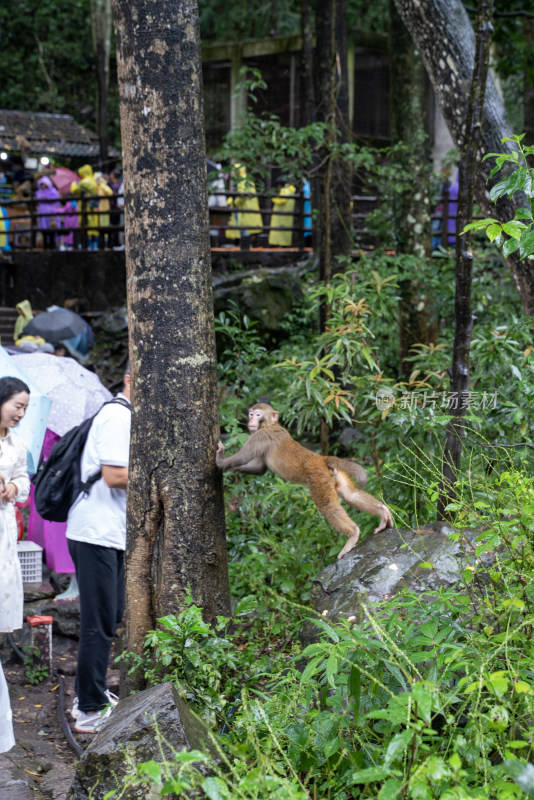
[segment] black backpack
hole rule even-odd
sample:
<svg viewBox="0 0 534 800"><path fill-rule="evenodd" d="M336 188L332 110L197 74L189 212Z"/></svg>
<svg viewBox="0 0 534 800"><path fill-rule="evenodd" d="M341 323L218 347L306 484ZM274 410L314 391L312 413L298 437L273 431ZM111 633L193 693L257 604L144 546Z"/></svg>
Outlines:
<svg viewBox="0 0 534 800"><path fill-rule="evenodd" d="M81 460L83 452L92 423L97 414L67 432L54 446L47 461L41 460L37 472L31 480L35 488L34 497L35 507L43 519L55 522L66 522L69 511L81 492L88 494L92 486L102 475L101 470L88 478L84 483L81 479ZM106 404L115 403L131 408L128 401L120 397L103 404L102 409Z"/></svg>

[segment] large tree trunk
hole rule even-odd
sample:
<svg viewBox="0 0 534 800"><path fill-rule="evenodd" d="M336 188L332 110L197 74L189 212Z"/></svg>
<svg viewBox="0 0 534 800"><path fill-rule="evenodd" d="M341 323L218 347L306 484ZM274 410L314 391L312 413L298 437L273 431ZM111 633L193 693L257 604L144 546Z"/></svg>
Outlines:
<svg viewBox="0 0 534 800"><path fill-rule="evenodd" d="M405 172L411 176L410 190L405 192L396 199L394 211L395 244L397 253L412 255L420 259L429 259L431 246L430 229L430 183L431 161L430 143L425 124L427 116L427 84L425 68L414 42L396 9L394 2L390 0L390 81L392 137L394 142L403 143L407 149L403 157ZM400 357L400 374L405 378L412 370L412 364L407 359L414 344L436 341L438 333L436 315L429 289L417 277L406 278L400 280L399 325Z"/></svg>
<svg viewBox="0 0 534 800"><path fill-rule="evenodd" d="M475 53L475 35L461 0L395 0L396 5L420 51L452 138L460 148L462 140L469 100L469 93ZM512 134L502 101L492 78L488 76L485 104L482 117L480 151L482 155L491 152L503 152L509 145L500 143L502 138ZM490 201L486 181L494 164L493 160L489 159L479 166L476 190L476 198L486 216L495 216L504 222L513 218L517 205L506 198L501 199L496 206ZM534 274L531 263L513 254L507 260L520 296L525 314L534 316ZM502 178L502 174L490 183Z"/></svg>
<svg viewBox="0 0 534 800"><path fill-rule="evenodd" d="M147 630L155 627L158 616L178 612L189 589L208 620L230 612L221 476L214 463L218 433L218 403L207 198L207 185L197 0L114 0L125 180L126 253L132 387L132 429L128 499L127 554L127 648L139 653Z"/></svg>

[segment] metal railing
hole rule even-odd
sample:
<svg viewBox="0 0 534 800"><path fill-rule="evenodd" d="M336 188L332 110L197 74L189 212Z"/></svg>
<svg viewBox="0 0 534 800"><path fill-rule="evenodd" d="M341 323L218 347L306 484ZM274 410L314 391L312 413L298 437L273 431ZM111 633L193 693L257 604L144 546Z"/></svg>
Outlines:
<svg viewBox="0 0 534 800"><path fill-rule="evenodd" d="M0 204L7 213L7 225L0 225L0 236L5 236L10 251L29 251L45 249L103 250L124 248L124 222L123 209L117 206L122 200L122 194L103 198L117 207L110 209L95 207L101 198L82 195L67 195L60 199L14 198L1 197ZM255 192L244 195L231 190L210 194L209 219L211 249L280 249L279 245L269 244L271 232L290 233L290 243L283 246L301 251L312 246L312 217L308 198L301 194L290 195L287 199L294 200L294 211L285 211L273 204L273 194ZM438 209L431 215L433 247L451 245L455 239L456 219L456 197L451 202L447 187L443 192ZM380 204L376 196L353 195L352 200L351 223L358 247L364 249L373 247L374 242L366 227L366 216ZM259 208L238 208L235 204L236 198L247 199L257 198ZM243 224L243 218L251 214L260 216L254 222L251 233L247 224ZM271 225L273 215L283 218L287 217L288 225ZM65 209L66 201L74 201L76 208ZM77 217L77 224L72 224L72 217ZM443 242L445 230L447 241Z"/></svg>

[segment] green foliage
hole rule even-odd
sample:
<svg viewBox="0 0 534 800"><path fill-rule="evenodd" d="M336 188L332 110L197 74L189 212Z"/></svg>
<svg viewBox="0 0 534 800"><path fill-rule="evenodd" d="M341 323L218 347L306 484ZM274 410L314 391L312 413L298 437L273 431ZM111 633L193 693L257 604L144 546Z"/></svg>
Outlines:
<svg viewBox="0 0 534 800"><path fill-rule="evenodd" d="M90 127L95 124L95 104L97 91L91 33L89 0L21 0L21 2L0 4L0 29L1 33L0 72L3 77L0 87L0 108L72 114L78 121ZM120 130L115 50L113 43L111 53L109 102L110 138L116 144L120 142Z"/></svg>
<svg viewBox="0 0 534 800"><path fill-rule="evenodd" d="M230 585L239 605L232 621L220 619L215 632L203 624L200 609L190 606L150 636L144 667L155 681L164 662L196 710L212 724L220 758L207 775L199 770L200 754L134 765L128 782L168 793L199 792L208 797L235 798L406 798L412 800L515 800L528 795L534 731L534 650L531 646L534 618L533 479L523 470L526 448L506 446L532 442L532 353L529 321L522 318L514 286L494 248L480 252L473 281L473 306L478 318L472 345L473 402L469 409L464 447L466 467L458 482L458 497L450 507L460 539L467 528L480 532L456 587L418 595L406 591L361 614L333 622L309 609L314 578L336 556L341 542L318 513L305 487L290 485L273 476L225 475ZM327 290L311 278L305 300L287 324L288 338L269 353L253 324L228 311L217 319L220 350L221 420L230 448L243 443L246 406L268 393L285 423L313 442L323 418L361 431L347 452L369 465L371 493L383 492L401 526L415 526L434 518L440 475L443 432L448 420L443 403L451 354L454 264L446 257L426 262L376 252L347 265ZM440 331L439 342L414 348L410 379L399 382L396 313L400 279L418 279L432 288ZM310 617L317 630L317 639L301 653L298 635L303 621ZM326 300L331 310L329 329L319 337L314 323L319 303ZM378 388L389 388L396 403L380 408L376 401ZM362 537L369 536L375 521L362 514ZM429 560L420 569L434 570Z"/></svg>
<svg viewBox="0 0 534 800"><path fill-rule="evenodd" d="M39 648L34 646L23 647L23 650L26 655L24 666L24 673L29 683L33 685L38 685L50 677L50 671L48 666L42 664L40 660L41 652Z"/></svg>
<svg viewBox="0 0 534 800"><path fill-rule="evenodd" d="M522 146L524 135L504 137L501 142L513 142L516 148L511 152L486 154L483 159L496 158L496 164L490 173L490 177L502 170L505 165L512 165L514 169L490 189L490 198L495 202L504 195L511 198L518 194L526 198L528 205L516 211L513 220L503 223L493 218L478 220L466 226L464 232L471 230L477 231L484 230L489 240L501 248L504 256L517 252L520 258L534 259L534 169L528 167L527 157L534 155L534 146Z"/></svg>
<svg viewBox="0 0 534 800"><path fill-rule="evenodd" d="M532 742L534 734L534 649L531 644L534 622L533 534L534 481L503 461L493 475L472 477L461 502L464 525L481 531L457 588L417 594L406 591L371 608L363 604L360 618L353 616L330 622L326 612L313 618L318 633L314 642L295 658L275 667L267 681L243 688L236 713L227 722L228 730L212 738L220 757L207 778L197 767L208 757L196 752L134 766L126 785L156 786L160 794L200 789L209 797L236 798L361 798L406 798L410 800L513 800L532 795ZM454 537L463 538L461 526ZM419 565L432 571L432 563ZM235 659L244 658L242 648Z"/></svg>

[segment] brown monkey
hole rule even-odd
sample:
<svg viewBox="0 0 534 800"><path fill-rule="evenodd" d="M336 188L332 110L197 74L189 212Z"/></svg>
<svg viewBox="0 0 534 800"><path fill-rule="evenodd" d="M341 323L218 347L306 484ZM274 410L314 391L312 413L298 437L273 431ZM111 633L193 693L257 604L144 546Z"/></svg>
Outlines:
<svg viewBox="0 0 534 800"><path fill-rule="evenodd" d="M348 460L320 455L309 450L297 443L285 429L278 424L278 412L263 402L250 407L248 415L248 428L251 434L242 448L232 456L224 458L224 445L219 441L216 456L217 467L250 474L263 475L268 468L284 480L307 486L318 509L334 528L347 536L348 540L338 555L339 559L355 547L360 531L358 526L349 516L340 504L338 495L350 505L362 511L376 515L380 521L375 533L393 525L391 513L385 505L355 486L350 477L355 479L360 486L364 486L367 477L362 467Z"/></svg>

